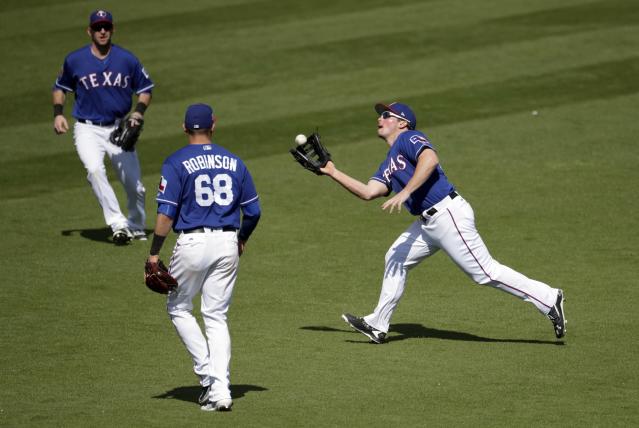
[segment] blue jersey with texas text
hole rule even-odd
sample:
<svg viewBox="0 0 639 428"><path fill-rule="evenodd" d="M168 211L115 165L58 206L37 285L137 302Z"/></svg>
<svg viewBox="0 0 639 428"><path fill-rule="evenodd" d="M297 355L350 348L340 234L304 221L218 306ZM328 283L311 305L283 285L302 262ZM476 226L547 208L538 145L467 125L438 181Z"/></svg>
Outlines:
<svg viewBox="0 0 639 428"><path fill-rule="evenodd" d="M75 102L72 113L73 117L94 122L112 122L125 116L131 108L131 100L132 94L150 93L154 85L141 63L131 52L116 45L112 45L109 53L105 59L98 59L91 51L91 45L87 45L70 53L65 59L62 69L55 83L54 88L69 92L75 92Z"/></svg>
<svg viewBox="0 0 639 428"><path fill-rule="evenodd" d="M226 227L240 228L240 210L247 210L252 203L259 205L257 192L251 175L241 159L222 147L212 144L191 144L180 149L167 158L162 167L162 175L156 199L159 204L168 204L177 208L172 227L176 232L201 227L221 228Z"/></svg>
<svg viewBox="0 0 639 428"><path fill-rule="evenodd" d="M387 156L371 179L384 183L389 189L398 194L403 189L414 174L419 156L426 149L435 149L425 135L419 131L409 130L400 134L395 142L388 152ZM439 202L455 189L449 181L439 163L426 182L412 193L405 203L406 207L412 215L419 215L425 210Z"/></svg>

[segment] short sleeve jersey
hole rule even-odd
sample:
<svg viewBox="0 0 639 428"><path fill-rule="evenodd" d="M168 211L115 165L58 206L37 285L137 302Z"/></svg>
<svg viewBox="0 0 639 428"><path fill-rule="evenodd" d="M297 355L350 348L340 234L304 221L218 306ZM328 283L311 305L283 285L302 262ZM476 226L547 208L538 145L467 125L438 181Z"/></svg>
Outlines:
<svg viewBox="0 0 639 428"><path fill-rule="evenodd" d="M371 179L385 184L391 190L398 194L403 189L414 174L419 156L425 150L435 150L428 138L421 132L412 130L401 133L388 152L387 156ZM438 165L424 184L412 193L405 205L411 214L418 215L442 200L456 188L449 182L441 166Z"/></svg>
<svg viewBox="0 0 639 428"><path fill-rule="evenodd" d="M70 53L66 58L61 71L53 87L68 92L75 92L75 102L72 113L75 118L99 122L112 122L123 117L130 111L132 94L150 93L154 85L145 69L140 62L131 52L116 45L112 45L109 53L106 58L100 59L91 53L91 44Z"/></svg>
<svg viewBox="0 0 639 428"><path fill-rule="evenodd" d="M156 199L159 204L170 204L177 208L172 228L177 232L200 227L222 228L227 227L240 228L240 211L249 204L257 203L258 197L251 174L241 159L222 147L215 144L191 144L180 149L167 158L162 167L162 174Z"/></svg>

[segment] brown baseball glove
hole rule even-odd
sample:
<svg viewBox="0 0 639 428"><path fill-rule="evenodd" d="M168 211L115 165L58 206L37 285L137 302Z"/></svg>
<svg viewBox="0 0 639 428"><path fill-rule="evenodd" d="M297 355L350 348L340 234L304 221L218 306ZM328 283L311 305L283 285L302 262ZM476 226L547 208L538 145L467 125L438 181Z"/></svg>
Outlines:
<svg viewBox="0 0 639 428"><path fill-rule="evenodd" d="M145 283L148 288L153 291L162 294L167 294L171 291L177 288L178 284L175 278L169 273L167 268L160 259L156 264L148 261L145 264Z"/></svg>

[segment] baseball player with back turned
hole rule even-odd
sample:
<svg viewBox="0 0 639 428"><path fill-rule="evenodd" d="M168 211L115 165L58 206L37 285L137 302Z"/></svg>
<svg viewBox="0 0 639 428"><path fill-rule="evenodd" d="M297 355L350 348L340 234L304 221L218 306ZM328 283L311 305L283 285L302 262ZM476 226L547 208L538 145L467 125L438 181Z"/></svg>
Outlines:
<svg viewBox="0 0 639 428"><path fill-rule="evenodd" d="M199 378L202 389L199 400L204 411L229 411L232 405L230 390L229 367L231 352L227 315L239 265L239 256L243 253L247 240L257 225L261 212L257 194L251 175L241 159L211 141L215 123L212 107L204 104L195 104L188 107L183 127L188 135L189 144L169 156L164 162L157 196L158 214L148 262L157 263L162 245L171 228L179 234L170 262L169 271L178 283L177 289L169 293L167 307L171 320L193 361L194 372ZM201 292L201 313L204 320L206 339L192 313L194 296Z"/></svg>
<svg viewBox="0 0 639 428"><path fill-rule="evenodd" d="M113 232L113 239L116 244L124 244L133 239L146 239L145 229L145 190L141 181L141 171L136 151L124 151L109 141L110 134L131 108L132 93L138 94L138 101L130 120L141 120L151 100L151 91L154 85L138 59L130 52L110 42L114 31L112 14L103 10L97 10L90 15L87 32L92 43L68 54L53 89L54 129L57 134L65 134L70 127L62 112L67 92L75 92L75 101L72 114L76 121L74 125L74 139L77 152L87 171L87 178L102 208L105 220ZM119 179L126 190L129 214L128 218L123 215L113 189L109 184L104 163L105 154L109 157Z"/></svg>
<svg viewBox="0 0 639 428"><path fill-rule="evenodd" d="M386 158L366 185L339 170L330 161L320 170L353 194L367 201L389 195L393 190L396 194L382 205L382 209L392 212L404 205L416 218L391 246L386 255L382 288L377 306L372 313L362 318L349 314L343 314L342 318L353 328L367 336L375 343L381 343L385 340L393 313L404 291L408 271L425 259L442 249L456 265L478 284L489 285L513 295L535 306L537 310L551 320L557 339L565 335L564 298L562 290L551 287L544 283L529 278L494 260L476 229L473 209L449 181L442 168L435 148L424 134L416 129L416 116L406 104L393 103L389 105L378 104L374 107L379 115L377 122L377 133L390 147Z"/></svg>

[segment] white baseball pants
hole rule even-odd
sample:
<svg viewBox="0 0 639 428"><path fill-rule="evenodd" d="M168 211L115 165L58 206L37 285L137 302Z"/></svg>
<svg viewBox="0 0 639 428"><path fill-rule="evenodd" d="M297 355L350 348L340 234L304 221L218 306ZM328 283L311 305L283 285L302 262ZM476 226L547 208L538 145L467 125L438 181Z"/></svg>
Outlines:
<svg viewBox="0 0 639 428"><path fill-rule="evenodd" d="M146 217L145 208L145 189L141 180L141 171L136 151L126 152L119 147L109 142L109 136L116 126L103 127L77 122L74 126L74 139L77 152L87 171L87 178L102 208L105 221L114 231L121 228L128 227L135 230L144 230ZM127 194L128 219L123 215L113 189L108 180L104 162L104 155L108 156L115 171Z"/></svg>
<svg viewBox="0 0 639 428"><path fill-rule="evenodd" d="M391 317L404 291L408 271L426 258L434 254L440 249L447 253L453 262L478 284L493 286L533 304L542 314L547 314L556 301L558 290L538 281L529 278L500 263L493 259L475 227L474 213L469 203L460 196L452 199L448 196L435 206L437 212L431 218L424 213L425 220L419 219L412 223L406 231L400 235L387 252L385 260L385 269L382 288L378 303L373 313L364 317L365 321L374 328L384 332L388 332Z"/></svg>
<svg viewBox="0 0 639 428"><path fill-rule="evenodd" d="M226 315L230 305L239 264L238 242L236 233L231 231L212 230L202 233L180 234L173 253L169 269L178 282L178 289L168 295L167 310L178 334L192 358L194 372L199 377L201 386L212 385L209 401L217 401L231 398L229 365L231 356L231 344ZM204 320L206 339L192 313L193 307L192 299L201 291L201 313Z"/></svg>

